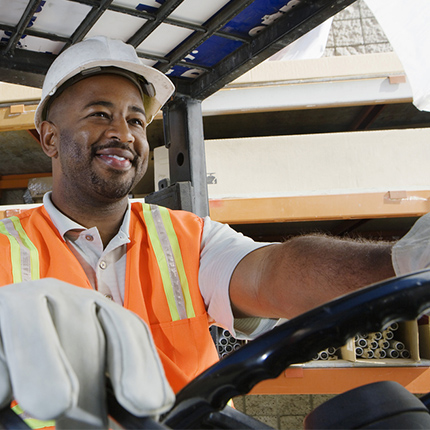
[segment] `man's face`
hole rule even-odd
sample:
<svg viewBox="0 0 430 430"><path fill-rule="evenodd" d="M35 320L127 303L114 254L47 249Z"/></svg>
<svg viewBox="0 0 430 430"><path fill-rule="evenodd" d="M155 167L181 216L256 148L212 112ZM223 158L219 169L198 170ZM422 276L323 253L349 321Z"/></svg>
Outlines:
<svg viewBox="0 0 430 430"><path fill-rule="evenodd" d="M52 105L47 119L54 124L58 133L57 154L53 157L54 185L64 193L73 192L81 193L82 198L89 197L108 201L120 199L128 195L131 190L143 176L147 169L149 149L146 134L146 120L142 99L138 88L126 78L115 75L97 75L78 82L64 91Z"/></svg>

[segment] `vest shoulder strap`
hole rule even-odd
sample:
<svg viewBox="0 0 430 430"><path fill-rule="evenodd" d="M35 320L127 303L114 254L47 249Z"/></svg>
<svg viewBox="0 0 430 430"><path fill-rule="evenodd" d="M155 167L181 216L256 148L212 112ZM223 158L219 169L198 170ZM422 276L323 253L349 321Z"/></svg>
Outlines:
<svg viewBox="0 0 430 430"><path fill-rule="evenodd" d="M188 282L178 239L172 223L169 210L166 208L155 205L143 203L143 213L146 226L148 231L149 239L157 261L161 276L164 289L172 319L174 321L195 317L195 313L192 302Z"/></svg>

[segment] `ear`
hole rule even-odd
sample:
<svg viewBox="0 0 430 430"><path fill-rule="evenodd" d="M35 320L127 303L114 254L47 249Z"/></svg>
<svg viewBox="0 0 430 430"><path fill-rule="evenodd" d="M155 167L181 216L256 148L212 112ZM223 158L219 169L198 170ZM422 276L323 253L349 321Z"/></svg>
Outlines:
<svg viewBox="0 0 430 430"><path fill-rule="evenodd" d="M56 158L58 155L58 149L59 133L57 128L53 122L47 121L43 121L40 126L40 140L41 146L46 155L52 158Z"/></svg>

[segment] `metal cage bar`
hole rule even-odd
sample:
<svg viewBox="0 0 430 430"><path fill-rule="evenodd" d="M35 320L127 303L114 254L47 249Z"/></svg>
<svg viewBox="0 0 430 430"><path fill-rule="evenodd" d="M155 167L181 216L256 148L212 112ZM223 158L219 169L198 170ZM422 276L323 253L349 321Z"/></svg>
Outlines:
<svg viewBox="0 0 430 430"><path fill-rule="evenodd" d="M72 35L69 42L64 46L63 50L67 49L71 45L82 40L98 20L108 8L114 0L102 0L98 6L94 6Z"/></svg>
<svg viewBox="0 0 430 430"><path fill-rule="evenodd" d="M214 66L210 72L203 74L190 83L180 78L173 78L178 94L184 94L196 99L203 100L248 70L271 56L300 37L355 1L356 0L306 0L288 13L286 13L254 38L252 43L242 45L227 57ZM166 65L159 68L166 70Z"/></svg>
<svg viewBox="0 0 430 430"><path fill-rule="evenodd" d="M11 36L5 49L2 53L4 55L8 55L13 53L20 39L24 33L34 14L37 10L41 4L42 0L30 0L26 8L17 25L14 29Z"/></svg>
<svg viewBox="0 0 430 430"><path fill-rule="evenodd" d="M184 0L168 0L160 6L157 11L155 20L146 22L146 23L126 42L136 47L147 37L161 24L162 24L166 17L170 15Z"/></svg>
<svg viewBox="0 0 430 430"><path fill-rule="evenodd" d="M238 0L228 4L224 8L208 21L205 27L207 30L203 36L197 33L195 33L188 38L185 42L172 51L169 57L170 63L161 65L158 67L160 71L165 72L171 68L206 40L219 30L227 23L253 2L253 0Z"/></svg>

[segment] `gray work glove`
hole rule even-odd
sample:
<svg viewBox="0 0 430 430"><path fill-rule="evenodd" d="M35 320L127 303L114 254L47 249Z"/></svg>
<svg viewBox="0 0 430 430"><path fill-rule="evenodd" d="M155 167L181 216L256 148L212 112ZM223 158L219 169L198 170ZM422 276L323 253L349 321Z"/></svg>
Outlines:
<svg viewBox="0 0 430 430"><path fill-rule="evenodd" d="M107 428L108 423L105 399L105 373L109 374L117 400L126 409L137 416L157 416L170 408L174 400L174 395L166 379L148 327L138 316L107 299L97 292L81 288L53 279L38 280L0 287L0 406L6 406L13 397L29 415L42 420L57 419L57 428Z"/></svg>
<svg viewBox="0 0 430 430"><path fill-rule="evenodd" d="M406 235L394 245L392 252L392 262L396 275L399 276L409 273L425 269L430 267L430 212L420 218Z"/></svg>

